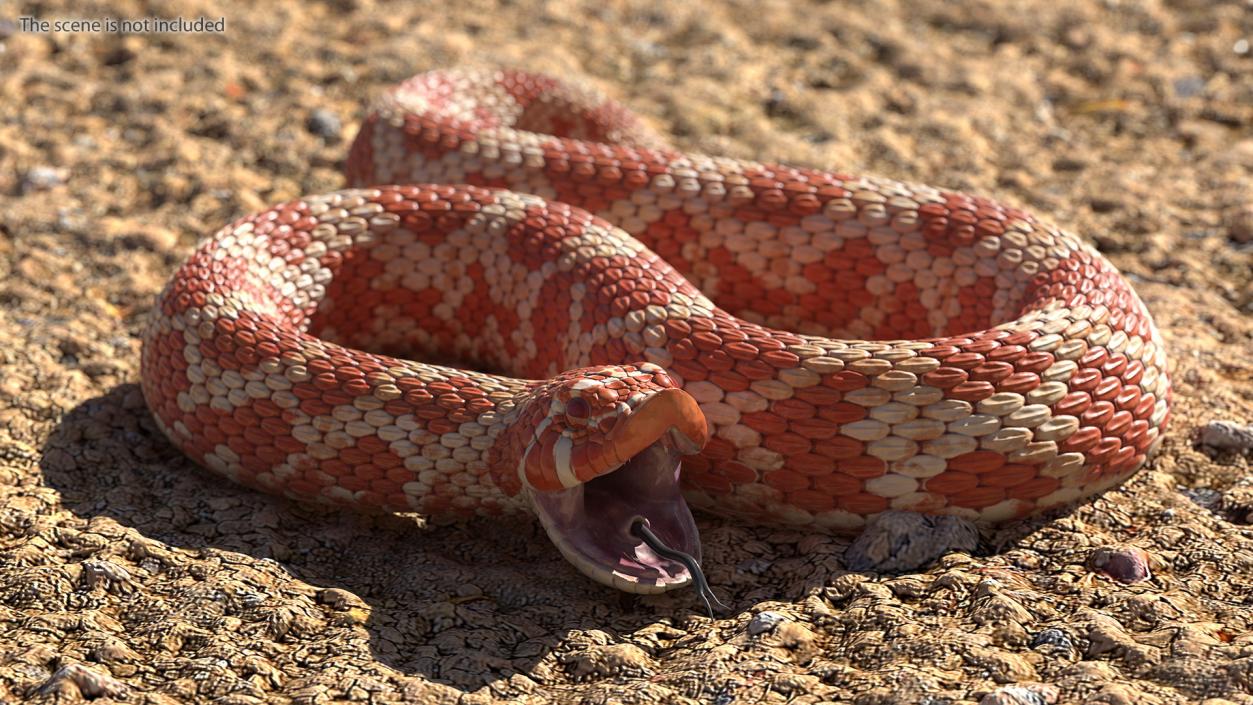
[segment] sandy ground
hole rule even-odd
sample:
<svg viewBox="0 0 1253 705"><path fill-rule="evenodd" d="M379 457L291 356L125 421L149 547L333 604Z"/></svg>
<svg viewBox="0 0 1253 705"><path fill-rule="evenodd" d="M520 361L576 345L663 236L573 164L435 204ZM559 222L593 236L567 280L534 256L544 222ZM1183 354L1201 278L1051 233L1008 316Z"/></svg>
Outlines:
<svg viewBox="0 0 1253 705"><path fill-rule="evenodd" d="M1245 2L940 2L584 2L286 2L0 2L0 702L98 701L255 703L412 702L972 703L1005 686L1035 686L1039 702L1148 703L1253 701L1253 475L1247 455L1198 451L1195 431L1211 420L1253 421L1253 12ZM341 187L340 167L368 97L419 70L463 63L508 64L586 78L626 102L686 149L859 170L990 194L1046 215L1093 240L1138 285L1171 350L1176 410L1160 457L1130 483L1074 510L989 535L975 554L952 554L916 574L877 575L844 570L845 539L702 519L707 572L735 614L714 621L699 615L691 592L638 599L595 586L568 567L534 524L522 519L429 527L413 517L365 518L307 508L233 486L185 461L154 428L137 387L139 335L154 294L196 241L234 217L284 199ZM29 34L14 22L17 17L226 17L224 34ZM1141 547L1151 558L1154 578L1128 587L1087 569L1087 558L1098 548Z"/></svg>

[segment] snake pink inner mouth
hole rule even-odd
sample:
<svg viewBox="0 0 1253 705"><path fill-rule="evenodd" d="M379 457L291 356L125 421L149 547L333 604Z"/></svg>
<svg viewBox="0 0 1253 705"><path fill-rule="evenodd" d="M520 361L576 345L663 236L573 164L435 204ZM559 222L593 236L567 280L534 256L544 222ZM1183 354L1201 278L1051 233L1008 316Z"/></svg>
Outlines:
<svg viewBox="0 0 1253 705"><path fill-rule="evenodd" d="M634 456L619 469L572 488L551 492L535 492L532 496L535 508L551 538L569 560L588 569L604 571L602 583L633 583L663 587L685 584L691 579L687 568L679 562L660 556L629 531L634 519L643 518L651 529L669 545L700 560L701 554L699 537L691 512L682 498L679 482L681 455L666 441L658 441Z"/></svg>

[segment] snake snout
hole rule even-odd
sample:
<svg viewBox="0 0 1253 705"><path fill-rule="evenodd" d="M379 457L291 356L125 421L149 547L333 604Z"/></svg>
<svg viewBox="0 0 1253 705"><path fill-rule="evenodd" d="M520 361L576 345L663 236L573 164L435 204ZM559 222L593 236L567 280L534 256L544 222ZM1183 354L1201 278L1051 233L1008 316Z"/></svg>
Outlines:
<svg viewBox="0 0 1253 705"><path fill-rule="evenodd" d="M554 544L584 574L606 585L633 592L658 592L689 584L695 576L688 566L700 557L699 535L680 489L681 457L699 452L708 440L707 422L694 398L672 385L664 371L650 364L631 369L592 370L550 392L549 413L537 426L535 435L519 465L520 478L528 489L532 505ZM658 544L674 548L672 554L657 551L631 528L641 521L651 528ZM688 563L674 555L690 557Z"/></svg>

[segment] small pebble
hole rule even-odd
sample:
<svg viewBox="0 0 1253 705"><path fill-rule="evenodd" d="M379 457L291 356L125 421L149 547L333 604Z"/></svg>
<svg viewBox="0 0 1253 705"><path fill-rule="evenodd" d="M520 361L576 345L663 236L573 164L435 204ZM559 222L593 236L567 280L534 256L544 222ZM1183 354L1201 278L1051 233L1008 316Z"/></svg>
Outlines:
<svg viewBox="0 0 1253 705"><path fill-rule="evenodd" d="M1144 550L1137 547L1127 547L1115 548L1104 547L1096 549L1089 557L1088 562L1089 569L1103 574L1123 584L1134 584L1151 579L1150 560L1149 555Z"/></svg>
<svg viewBox="0 0 1253 705"><path fill-rule="evenodd" d="M1049 654L1060 655L1069 655L1074 649L1073 643L1068 634L1058 628L1047 628L1035 635L1030 643L1030 649L1039 650Z"/></svg>
<svg viewBox="0 0 1253 705"><path fill-rule="evenodd" d="M986 695L979 701L980 705L1050 705L1058 701L1060 693L1057 687L1049 684L1030 684L1028 685L1014 685L1002 687Z"/></svg>
<svg viewBox="0 0 1253 705"><path fill-rule="evenodd" d="M26 171L21 180L20 189L22 194L38 191L47 191L64 183L64 170L46 166L36 166Z"/></svg>
<svg viewBox="0 0 1253 705"><path fill-rule="evenodd" d="M1228 238L1238 244L1253 243L1253 202L1231 209L1226 212L1223 219L1227 229Z"/></svg>
<svg viewBox="0 0 1253 705"><path fill-rule="evenodd" d="M338 140L341 135L342 124L340 119L334 112L321 108L317 108L310 113L305 124L306 128L310 133L320 136L327 140Z"/></svg>
<svg viewBox="0 0 1253 705"><path fill-rule="evenodd" d="M748 625L747 629L749 634L754 636L773 631L780 624L786 620L786 617L780 613L772 611L763 611L754 616Z"/></svg>
<svg viewBox="0 0 1253 705"><path fill-rule="evenodd" d="M1186 99L1197 95L1202 92L1205 86L1205 81L1201 76L1191 75L1175 79L1173 86L1175 92L1178 97Z"/></svg>
<svg viewBox="0 0 1253 705"><path fill-rule="evenodd" d="M978 545L978 530L968 521L958 517L925 515L910 512L888 511L877 515L845 551L844 564L851 571L894 572L906 572L915 570L952 551L973 551Z"/></svg>
<svg viewBox="0 0 1253 705"><path fill-rule="evenodd" d="M736 567L736 571L753 575L761 575L767 572L770 568L773 562L767 559L760 557L754 557L740 562Z"/></svg>
<svg viewBox="0 0 1253 705"><path fill-rule="evenodd" d="M1221 509L1223 502L1223 496L1221 492L1207 487L1199 488L1188 488L1181 491L1182 494L1194 503L1207 510L1213 512Z"/></svg>
<svg viewBox="0 0 1253 705"><path fill-rule="evenodd" d="M342 611L347 610L353 607L364 606L363 601L358 596L351 592L338 588L326 588L319 591L317 596L318 602L331 606L334 609Z"/></svg>
<svg viewBox="0 0 1253 705"><path fill-rule="evenodd" d="M1201 428L1199 439L1199 445L1204 448L1216 451L1230 450L1241 451L1247 451L1253 448L1253 425L1246 425L1231 421L1211 421Z"/></svg>

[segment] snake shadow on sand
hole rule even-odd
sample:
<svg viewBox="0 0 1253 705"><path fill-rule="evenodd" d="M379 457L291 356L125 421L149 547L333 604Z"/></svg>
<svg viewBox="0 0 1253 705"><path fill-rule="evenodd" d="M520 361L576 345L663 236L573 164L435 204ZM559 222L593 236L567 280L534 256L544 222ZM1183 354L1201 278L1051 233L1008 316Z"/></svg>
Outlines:
<svg viewBox="0 0 1253 705"><path fill-rule="evenodd" d="M397 670L469 691L519 673L541 683L567 679L568 656L589 640L633 641L644 628L664 625L667 633L680 635L710 628L692 590L642 598L601 586L579 575L555 550L536 521L524 516L431 527L413 515L373 516L308 506L238 486L190 463L156 428L136 384L125 384L77 406L61 420L44 447L41 468L48 484L60 492L64 506L86 522L83 532L103 534L109 541L90 558L122 567L126 587L117 597L129 638L152 641L192 659L238 649L245 642L309 665L310 654L323 654L326 665L378 661ZM845 572L841 555L848 540L809 532L772 529L701 517L706 573L723 601L735 608L716 628L742 629L763 601L802 599L827 587ZM1038 523L1025 522L1019 536Z"/></svg>

